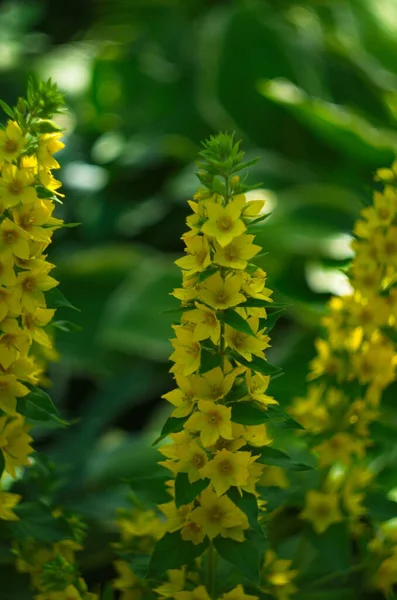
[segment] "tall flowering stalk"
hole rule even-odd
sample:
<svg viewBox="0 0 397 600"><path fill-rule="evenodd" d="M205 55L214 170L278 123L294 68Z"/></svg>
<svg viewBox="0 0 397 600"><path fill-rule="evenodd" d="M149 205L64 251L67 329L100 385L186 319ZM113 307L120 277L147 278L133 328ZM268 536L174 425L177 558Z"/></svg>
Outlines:
<svg viewBox="0 0 397 600"><path fill-rule="evenodd" d="M272 442L266 423L285 425L287 418L267 391L271 376L280 371L266 361L265 352L270 344L269 331L277 316L270 319L267 311L272 309L271 290L266 287L266 273L252 262L262 249L254 243L255 224L264 219L262 200L248 201L244 192L248 189L238 174L252 163L242 164L243 154L230 136L221 134L206 142L200 156L198 176L202 186L189 204L192 212L187 218L188 231L182 236L186 254L175 262L182 270L183 287L174 290L173 295L181 301L180 321L173 326L175 336L171 341L174 350L170 358L176 387L163 396L174 408L163 429L161 439L169 435L170 441L159 448L165 459L162 464L173 474L167 485L171 499L158 507L166 519L162 528L157 527L157 537L149 567L149 579L141 583L126 561L116 565L122 576L115 585L125 593L125 598L138 598L138 589L152 589L157 594L142 597L174 598L178 600L254 600L260 597L254 593L261 590L286 599L294 588L292 582L295 573L289 570L290 561L279 561L269 547L265 536L266 510L266 487L278 474L278 460L289 458L269 446ZM151 527L153 545L156 537Z"/></svg>
<svg viewBox="0 0 397 600"><path fill-rule="evenodd" d="M305 506L299 517L309 522L319 536L335 523L346 522L353 538L372 540L363 550L362 563L359 559L354 567L364 570L366 586L378 588L388 597L397 581L397 546L393 529L380 523L376 504L387 502L383 494L380 498L376 478L377 465L374 461L380 449L373 440L373 427L382 421L381 399L386 388L396 380L397 354L397 182L395 163L392 169L380 169L376 177L382 191L374 191L373 204L363 209L354 229L355 238L353 242L355 256L347 272L352 288L350 295L332 298L327 315L323 320L324 336L316 342L317 354L312 362L309 378L311 382L306 398L296 398L290 413L304 425L309 443L316 455L322 474L319 486L308 491ZM369 549L372 553L371 558L363 558ZM397 510L392 508L391 516L397 516Z"/></svg>
<svg viewBox="0 0 397 600"><path fill-rule="evenodd" d="M63 221L53 216L56 201L63 195L59 191L61 184L51 172L60 166L53 155L63 148L62 133L51 119L63 107L63 99L55 84L30 81L26 99L20 98L15 109L2 102L1 106L11 119L0 132L0 417L0 444L1 474L21 479L23 468L31 465L32 439L29 433L32 425L51 420L62 423L49 396L37 386L43 381L47 360L55 355L52 341L56 306L66 301L54 288L59 284L50 274L54 267L47 259L47 253L54 231L63 226ZM0 494L0 519L10 523L1 529L0 536L13 546L17 571L30 574L31 583L37 600L95 600L97 596L89 593L74 563L74 553L81 548L83 528L77 519L63 517L62 511L51 506L47 493L25 505L21 495L2 490ZM44 526L36 529L37 518Z"/></svg>

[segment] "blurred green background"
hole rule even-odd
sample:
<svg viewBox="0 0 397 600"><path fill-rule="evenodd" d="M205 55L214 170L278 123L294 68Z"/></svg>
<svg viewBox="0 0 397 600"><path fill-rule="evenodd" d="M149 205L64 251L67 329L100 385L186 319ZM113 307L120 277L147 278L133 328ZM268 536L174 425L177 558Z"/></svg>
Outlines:
<svg viewBox="0 0 397 600"><path fill-rule="evenodd" d="M269 360L283 367L288 375L275 380L271 390L283 406L305 390L305 373L324 304L331 293L343 293L347 287L340 269L350 255L349 243L353 222L370 197L374 169L391 164L397 149L397 4L395 0L244 0L121 0L11 1L0 3L0 97L10 103L23 94L29 74L53 78L65 94L69 112L59 120L66 129L66 149L59 154L66 198L57 215L82 226L57 232L51 255L63 293L82 313L59 310L60 318L73 319L83 330L58 336L58 346L63 360L51 367L52 395L64 416L77 422L66 430L37 431L37 446L57 461L61 484L57 492L62 503L81 512L90 522L87 550L82 560L88 580L95 581L111 574L109 547L104 542L115 537L110 521L116 507L125 504L125 480L155 473L157 453L150 445L169 410L160 396L172 386L168 363L171 315L163 312L176 304L168 294L180 279L173 262L183 251L181 240L189 199L197 187L193 165L202 139L220 130L237 131L249 158L261 156L249 180L263 182L253 197L266 197L272 216L261 226L257 238L268 254L257 261L266 270L278 301L292 304L274 331Z"/></svg>

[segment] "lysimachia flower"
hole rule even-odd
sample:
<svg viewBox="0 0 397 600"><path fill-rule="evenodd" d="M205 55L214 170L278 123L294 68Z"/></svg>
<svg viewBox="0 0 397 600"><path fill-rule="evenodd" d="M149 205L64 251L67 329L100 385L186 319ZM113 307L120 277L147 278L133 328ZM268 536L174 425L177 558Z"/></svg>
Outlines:
<svg viewBox="0 0 397 600"><path fill-rule="evenodd" d="M61 108L63 100L57 88L51 81L44 83L30 81L26 100L21 98L14 109L5 107L13 117L0 132L0 415L0 446L2 470L13 478L19 477L24 469L32 464L32 438L30 434L31 425L27 422L29 402L34 409L34 396L46 399L45 393L31 387L44 382L48 358L56 355L53 345L53 330L50 326L56 310L48 307L48 292L57 286L58 282L49 274L55 266L47 260L47 250L55 230L63 226L63 221L53 216L55 202L61 194L57 191L61 184L53 177L51 170L60 166L53 155L65 146L61 141L62 133L51 119ZM32 596L37 600L98 600L97 594L90 594L75 565L74 552L82 547L73 539L66 539L55 543L41 541L25 543L15 537L16 570L29 574L32 587ZM19 520L17 503L23 507L23 497L12 492L0 491L0 519ZM54 574L63 571L72 575L59 580L54 588L53 583Z"/></svg>
<svg viewBox="0 0 397 600"><path fill-rule="evenodd" d="M313 360L308 378L311 382L306 397L296 398L289 412L306 427L306 437L317 458L323 473L318 487L308 491L300 518L310 524L317 534L321 535L336 522L344 521L352 536L360 537L365 530L364 519L370 520L366 494L373 494L374 463L369 454L375 443L371 438L372 428L382 415L381 399L385 389L397 380L397 314L396 310L397 288L397 182L395 163L391 169L380 169L375 177L383 189L374 192L372 205L363 209L354 227L355 238L351 244L355 254L347 273L352 291L344 296L330 299L327 315L323 319L325 334L316 344L317 355ZM363 558L368 573L364 576L388 597L397 581L397 538L393 542L389 540L377 548L377 556ZM376 535L369 545L371 552L375 549ZM376 532L377 523L372 525Z"/></svg>
<svg viewBox="0 0 397 600"><path fill-rule="evenodd" d="M218 552L222 555L221 543L249 543L255 517L247 513L247 502L255 514L263 513L267 501L259 497L258 486L286 487L289 483L281 467L266 464L265 450L273 442L265 423L277 401L267 393L271 375L277 368L268 366L265 353L270 344L266 321L272 306L272 291L266 287L266 272L252 262L261 250L250 230L251 222L260 220L264 201L247 201L246 188L234 170L241 172L241 154L229 136L221 135L207 143L198 175L203 185L189 204L193 212L187 219L188 232L182 236L185 246L184 256L175 261L182 271L182 286L172 293L181 301L181 320L173 325L175 336L171 341L174 350L169 359L174 363L171 369L177 387L163 396L171 405L169 440L159 448L165 459L160 463L170 471L172 479L167 487L172 499L157 506L166 519L164 524L166 533L158 542L152 560L156 561L157 550L167 538L174 544L185 544L178 566L185 571L169 570L166 581L154 589L161 598L173 591L172 597L182 600L255 600L259 597L245 592L242 585L228 585L217 578L215 557ZM184 556L184 551L198 553L195 565ZM256 419L252 424L243 414L250 410L255 411ZM200 566L203 562L207 571L205 579L201 578ZM264 534L258 520L256 532L260 539Z"/></svg>

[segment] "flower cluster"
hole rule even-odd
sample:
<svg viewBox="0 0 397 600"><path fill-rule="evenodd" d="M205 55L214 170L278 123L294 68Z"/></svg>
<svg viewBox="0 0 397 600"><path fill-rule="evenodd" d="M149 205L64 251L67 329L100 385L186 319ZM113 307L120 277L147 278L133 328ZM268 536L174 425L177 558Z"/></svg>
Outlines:
<svg viewBox="0 0 397 600"><path fill-rule="evenodd" d="M55 230L63 226L63 221L53 216L55 203L63 195L58 191L61 185L51 172L60 167L54 155L63 148L62 133L52 119L53 115L61 110L63 99L56 86L49 81L45 83L31 80L29 84L26 99L20 98L14 109L2 101L1 105L10 118L4 129L0 130L0 451L2 480L22 477L22 468L31 464L32 438L29 434L31 424L50 419L61 422L49 396L36 385L44 383L47 362L56 356L52 341L55 309L63 295L53 289L59 284L50 274L54 266L47 260L47 250ZM37 498L36 503L17 506L22 495L0 490L0 519L10 522L2 529L12 541L18 572L29 573L36 600L95 600L97 596L89 593L75 566L74 552L82 548L75 538L76 526L74 517L68 526L67 521L53 510L47 497L45 502ZM35 527L26 523L36 515L47 522L49 529L59 527L64 530L64 540L58 532L42 538L40 529L35 540Z"/></svg>
<svg viewBox="0 0 397 600"><path fill-rule="evenodd" d="M377 174L377 180L383 183L373 195L373 204L363 209L354 229L355 238L352 245L356 255L346 272L351 284L351 293L345 296L332 298L327 315L323 320L325 335L316 342L317 355L311 363L310 384L307 397L296 398L290 412L305 427L309 442L316 455L323 474L320 487L308 491L305 506L299 517L309 522L317 534L321 534L333 524L346 520L352 535L362 535L366 527L364 516L369 519L366 495L376 476L369 459L373 444L371 426L380 419L382 413L380 403L385 389L396 379L397 357L397 177L393 169L380 169ZM378 553L372 584L387 594L397 582L397 545L390 542L394 537L383 532L388 530L384 526L368 546Z"/></svg>
<svg viewBox="0 0 397 600"><path fill-rule="evenodd" d="M51 241L52 233L64 223L53 216L54 202L60 182L55 179L51 172L60 166L53 155L65 145L60 140L61 134L53 123L48 120L58 108L57 91L51 90L54 103L50 108L46 100L42 105L36 104L39 92L31 83L29 91L30 100L20 99L16 109L6 108L12 118L0 133L0 370L0 446L4 460L4 470L15 478L18 469L29 464L29 456L33 450L30 444L29 426L25 422L26 407L30 392L39 381L43 373L45 355L53 350L51 338L46 328L53 318L55 310L47 306L45 293L59 284L50 274L54 266L47 259L46 250ZM19 500L14 495L1 492L2 519L15 519L10 509Z"/></svg>
<svg viewBox="0 0 397 600"><path fill-rule="evenodd" d="M263 200L247 200L243 180L235 173L244 171L243 154L230 136L222 134L204 143L198 176L203 186L189 203L192 212L187 218L188 231L182 236L186 254L175 262L182 270L182 287L174 290L173 295L181 301L180 321L173 325L175 336L171 341L174 351L170 357L176 388L162 396L172 405L171 415L163 429L161 438L170 438L159 448L165 459L162 464L173 474L167 485L171 500L158 506L165 520L161 538L155 547L149 569L155 591L160 597L181 600L257 600L256 590L275 591L275 597L287 599L294 588L291 581L296 574L289 569L289 561L279 561L274 553L267 554L263 525L265 521L266 502L260 498L259 491L280 478L279 468L266 460L272 441L269 427L275 414L280 421L284 418L277 401L268 394L269 378L280 370L267 362L265 351L270 346L268 312L274 305L271 290L266 287L266 272L251 262L262 250L254 241L255 224L262 220ZM236 575L223 585L217 574L218 558L238 567ZM252 556L252 566L239 563L239 555L245 552ZM128 577L132 585L136 585L135 573L126 570L123 562L124 583ZM256 581L257 587L243 587L242 582ZM167 581L161 579L167 571ZM278 578L274 573L283 572Z"/></svg>

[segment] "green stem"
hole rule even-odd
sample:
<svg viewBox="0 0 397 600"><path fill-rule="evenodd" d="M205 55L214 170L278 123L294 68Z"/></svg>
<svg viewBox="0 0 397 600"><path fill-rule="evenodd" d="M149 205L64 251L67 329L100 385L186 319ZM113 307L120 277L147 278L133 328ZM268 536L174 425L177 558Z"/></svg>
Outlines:
<svg viewBox="0 0 397 600"><path fill-rule="evenodd" d="M215 549L212 543L210 542L207 552L207 578L206 585L208 593L212 600L215 600L215 594L216 572L216 566L217 558Z"/></svg>

